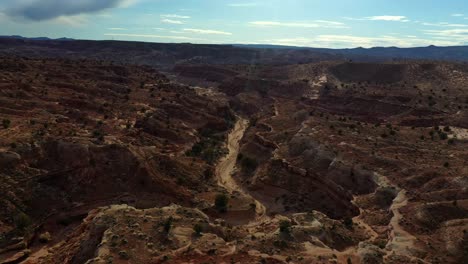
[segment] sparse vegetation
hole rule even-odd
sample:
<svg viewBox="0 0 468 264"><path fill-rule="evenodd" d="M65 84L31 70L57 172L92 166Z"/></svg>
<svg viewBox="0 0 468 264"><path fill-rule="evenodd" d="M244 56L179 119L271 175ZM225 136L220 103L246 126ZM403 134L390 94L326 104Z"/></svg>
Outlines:
<svg viewBox="0 0 468 264"><path fill-rule="evenodd" d="M224 153L222 147L221 147L224 140L224 136L216 133L216 132L209 129L205 129L200 132L201 140L193 145L193 147L188 151L186 153L187 156L195 157L199 157L204 160L210 164L214 164L214 162L218 160Z"/></svg>
<svg viewBox="0 0 468 264"><path fill-rule="evenodd" d="M3 119L2 121L2 125L4 129L8 129L10 127L11 123L12 122L8 119Z"/></svg>
<svg viewBox="0 0 468 264"><path fill-rule="evenodd" d="M241 168L244 173L251 173L257 169L258 165L258 164L257 160L254 159L239 153L238 157L237 155L237 160L240 162Z"/></svg>
<svg viewBox="0 0 468 264"><path fill-rule="evenodd" d="M174 221L173 217L168 217L170 218L167 218L165 222L163 224L163 229L165 233L169 233L171 229L173 224L173 219Z"/></svg>
<svg viewBox="0 0 468 264"><path fill-rule="evenodd" d="M25 213L21 212L17 214L13 219L15 225L18 230L23 231L31 225L32 223L31 219Z"/></svg>
<svg viewBox="0 0 468 264"><path fill-rule="evenodd" d="M131 259L130 258L130 257L127 251L123 250L121 252L120 250L118 254L120 258L120 259L127 260Z"/></svg>
<svg viewBox="0 0 468 264"><path fill-rule="evenodd" d="M215 198L215 208L219 211L217 212L223 213L227 212L228 207L229 197L225 194L218 194Z"/></svg>
<svg viewBox="0 0 468 264"><path fill-rule="evenodd" d="M351 229L353 229L353 224L354 224L352 219L348 217L345 217L343 220L343 224L344 224L346 228Z"/></svg>
<svg viewBox="0 0 468 264"><path fill-rule="evenodd" d="M197 223L193 226L193 227L195 235L198 236L200 236L203 230L203 228L201 224Z"/></svg>
<svg viewBox="0 0 468 264"><path fill-rule="evenodd" d="M289 235L291 231L291 222L288 220L282 220L281 222L280 220L279 227L280 233L284 234Z"/></svg>

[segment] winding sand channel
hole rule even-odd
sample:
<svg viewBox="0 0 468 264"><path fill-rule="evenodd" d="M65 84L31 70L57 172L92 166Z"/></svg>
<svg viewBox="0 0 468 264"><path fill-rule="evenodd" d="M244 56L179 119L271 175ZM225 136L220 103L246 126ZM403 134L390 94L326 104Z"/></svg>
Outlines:
<svg viewBox="0 0 468 264"><path fill-rule="evenodd" d="M230 194L237 193L241 196L246 198L254 203L255 203L255 209L257 217L251 224L255 224L260 222L266 215L266 208L262 203L255 199L241 188L233 178L232 175L234 174L236 167L237 157L239 153L240 147L240 142L243 137L246 130L248 126L248 120L241 118L239 118L234 127L232 131L229 133L227 143L228 153L225 157L221 159L216 168L216 176L218 181L218 185L224 187Z"/></svg>

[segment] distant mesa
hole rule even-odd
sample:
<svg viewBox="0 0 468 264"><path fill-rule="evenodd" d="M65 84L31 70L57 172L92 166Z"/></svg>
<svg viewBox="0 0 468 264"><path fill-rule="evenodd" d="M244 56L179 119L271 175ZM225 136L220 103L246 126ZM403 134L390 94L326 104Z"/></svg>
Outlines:
<svg viewBox="0 0 468 264"><path fill-rule="evenodd" d="M0 39L18 39L27 40L44 41L52 40L61 41L71 41L75 40L75 39L63 37L61 38L54 39L46 37L33 37L31 38L25 37L18 35L12 35L10 36L0 36Z"/></svg>

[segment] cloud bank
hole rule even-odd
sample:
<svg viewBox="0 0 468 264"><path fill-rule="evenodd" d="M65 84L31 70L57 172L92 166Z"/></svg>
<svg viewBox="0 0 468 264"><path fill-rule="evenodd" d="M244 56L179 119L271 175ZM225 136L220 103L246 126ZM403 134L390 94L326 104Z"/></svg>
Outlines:
<svg viewBox="0 0 468 264"><path fill-rule="evenodd" d="M71 0L25 0L21 1L15 1L10 4L5 11L8 16L19 17L34 21L39 21L48 20L64 16L71 16L88 13L96 12L110 8L118 7L123 5L130 4L133 0L81 0L77 1Z"/></svg>

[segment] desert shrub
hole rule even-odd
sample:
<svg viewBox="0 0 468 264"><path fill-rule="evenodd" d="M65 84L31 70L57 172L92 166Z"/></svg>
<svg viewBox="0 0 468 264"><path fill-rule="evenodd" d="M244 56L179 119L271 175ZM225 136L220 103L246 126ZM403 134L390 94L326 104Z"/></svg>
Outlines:
<svg viewBox="0 0 468 264"><path fill-rule="evenodd" d="M448 139L448 135L447 134L443 132L439 132L439 137L441 140L445 140Z"/></svg>
<svg viewBox="0 0 468 264"><path fill-rule="evenodd" d="M171 230L173 222L173 218L171 217L169 217L163 224L163 228L165 233L169 233L170 229Z"/></svg>
<svg viewBox="0 0 468 264"><path fill-rule="evenodd" d="M239 156L238 154L238 159L241 158L240 161L241 167L243 172L248 173L250 173L256 170L258 166L258 164L257 160L254 159L244 155Z"/></svg>
<svg viewBox="0 0 468 264"><path fill-rule="evenodd" d="M207 162L207 163L212 164L218 160L222 154L221 144L224 139L216 135L212 131L204 130L200 132L202 137L201 141L194 144L190 150L185 153L188 156L195 157L199 157Z"/></svg>
<svg viewBox="0 0 468 264"><path fill-rule="evenodd" d="M218 194L215 199L215 207L219 212L223 213L227 211L228 203L229 201L229 197L225 194Z"/></svg>
<svg viewBox="0 0 468 264"><path fill-rule="evenodd" d="M193 229L196 236L200 236L203 230L203 228L201 224L197 223L193 226Z"/></svg>
<svg viewBox="0 0 468 264"><path fill-rule="evenodd" d="M104 135L102 131L96 130L94 131L93 132L93 137L94 137L100 141L104 141Z"/></svg>
<svg viewBox="0 0 468 264"><path fill-rule="evenodd" d="M118 254L120 258L121 259L126 260L130 259L130 257L128 253L126 252L128 251L123 250L118 253Z"/></svg>
<svg viewBox="0 0 468 264"><path fill-rule="evenodd" d="M281 222L280 220L279 226L280 232L284 234L288 234L289 235L291 231L291 222L287 220L282 220Z"/></svg>
<svg viewBox="0 0 468 264"><path fill-rule="evenodd" d="M347 217L343 219L343 224L347 227L345 228L352 229L353 227L353 220L351 218Z"/></svg>
<svg viewBox="0 0 468 264"><path fill-rule="evenodd" d="M2 121L2 125L4 129L8 129L10 127L11 123L12 122L8 119L3 119Z"/></svg>
<svg viewBox="0 0 468 264"><path fill-rule="evenodd" d="M15 216L13 220L15 225L17 229L23 231L32 224L32 222L30 218L24 213L20 212Z"/></svg>
<svg viewBox="0 0 468 264"><path fill-rule="evenodd" d="M288 247L288 243L286 241L282 240L275 240L273 243L274 246L280 248L286 248Z"/></svg>
<svg viewBox="0 0 468 264"><path fill-rule="evenodd" d="M204 179L206 179L207 180L212 178L214 174L212 169L210 168L206 168L204 171L203 175Z"/></svg>

